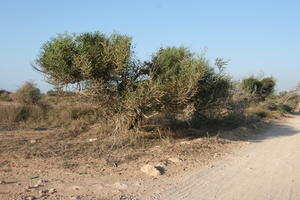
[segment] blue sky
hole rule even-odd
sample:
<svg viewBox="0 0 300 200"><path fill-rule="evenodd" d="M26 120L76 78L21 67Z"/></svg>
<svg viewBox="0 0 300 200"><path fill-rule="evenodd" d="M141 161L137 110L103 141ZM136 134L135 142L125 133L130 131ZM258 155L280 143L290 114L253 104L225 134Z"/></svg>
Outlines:
<svg viewBox="0 0 300 200"><path fill-rule="evenodd" d="M65 31L81 33L86 32L100 31L108 34L114 32L124 33L132 36L139 58L146 60L161 46L186 46L199 53L206 51L207 57L212 60L217 57L221 57L231 60L227 70L236 80L251 75L258 75L262 74L274 76L278 82L277 90L286 90L294 88L300 80L300 1L283 0L279 1L255 0L250 1L216 0L205 1L197 0L102 0L95 1L89 0L53 0L49 1L35 0L0 0L0 88L14 90L27 80L34 80L44 92L51 87L46 83L42 75L32 70L30 63L34 61L42 44L50 38Z"/></svg>

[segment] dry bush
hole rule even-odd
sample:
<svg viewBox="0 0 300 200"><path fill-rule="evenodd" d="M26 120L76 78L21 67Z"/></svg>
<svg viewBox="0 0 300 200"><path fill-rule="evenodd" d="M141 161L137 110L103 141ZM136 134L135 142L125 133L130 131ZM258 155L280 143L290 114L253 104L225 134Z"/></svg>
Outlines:
<svg viewBox="0 0 300 200"><path fill-rule="evenodd" d="M62 101L57 104L52 105L50 109L48 110L46 115L47 115L46 119L49 125L49 126L58 127L67 126L71 125L72 127L72 122L75 121L82 121L88 124L93 124L97 122L100 118L101 116L99 111L97 107L94 105L81 102L73 103L67 102L64 98Z"/></svg>
<svg viewBox="0 0 300 200"><path fill-rule="evenodd" d="M26 82L23 86L14 93L13 96L14 101L15 101L19 103L28 105L33 104L38 104L41 97L41 95L40 90L36 87L34 83L28 82Z"/></svg>
<svg viewBox="0 0 300 200"><path fill-rule="evenodd" d="M11 124L17 123L20 122L29 122L38 121L42 120L44 116L44 112L39 106L33 105L27 105L11 104L13 105L0 106L0 123Z"/></svg>

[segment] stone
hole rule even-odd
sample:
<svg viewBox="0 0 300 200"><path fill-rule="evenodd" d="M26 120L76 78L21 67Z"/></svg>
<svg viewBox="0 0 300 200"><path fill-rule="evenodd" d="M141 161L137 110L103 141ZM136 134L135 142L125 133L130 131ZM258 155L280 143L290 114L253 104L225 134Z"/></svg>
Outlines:
<svg viewBox="0 0 300 200"><path fill-rule="evenodd" d="M44 197L48 195L47 194L48 190L41 190L40 192L39 190L39 195L40 197Z"/></svg>
<svg viewBox="0 0 300 200"><path fill-rule="evenodd" d="M35 139L33 139L29 141L31 142L29 143L33 144L37 142Z"/></svg>
<svg viewBox="0 0 300 200"><path fill-rule="evenodd" d="M176 157L171 157L173 158L169 158L168 160L174 163L179 163L183 161L181 159Z"/></svg>
<svg viewBox="0 0 300 200"><path fill-rule="evenodd" d="M98 141L97 140L97 138L91 138L87 140L90 142Z"/></svg>
<svg viewBox="0 0 300 200"><path fill-rule="evenodd" d="M49 193L52 194L56 193L57 192L56 189L52 188L50 190L49 188Z"/></svg>
<svg viewBox="0 0 300 200"><path fill-rule="evenodd" d="M38 188L42 186L43 185L37 184L36 184L30 188Z"/></svg>
<svg viewBox="0 0 300 200"><path fill-rule="evenodd" d="M40 179L40 181L39 179L37 183L41 185L48 182L48 180L42 179Z"/></svg>
<svg viewBox="0 0 300 200"><path fill-rule="evenodd" d="M120 190L127 190L128 188L127 184L118 182L117 181L114 185L114 187Z"/></svg>
<svg viewBox="0 0 300 200"><path fill-rule="evenodd" d="M35 200L36 199L35 196L28 196L27 195L26 200Z"/></svg>
<svg viewBox="0 0 300 200"><path fill-rule="evenodd" d="M161 171L154 166L147 164L141 167L141 171L150 176L156 177L162 174Z"/></svg>

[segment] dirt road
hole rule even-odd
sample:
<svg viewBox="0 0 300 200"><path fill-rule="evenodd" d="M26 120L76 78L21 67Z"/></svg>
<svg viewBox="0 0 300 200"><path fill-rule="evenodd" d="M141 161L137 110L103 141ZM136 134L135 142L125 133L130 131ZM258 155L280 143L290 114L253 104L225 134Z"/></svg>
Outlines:
<svg viewBox="0 0 300 200"><path fill-rule="evenodd" d="M194 170L188 173L174 179L172 188L164 188L159 194L153 195L149 199L174 200L214 200L295 200L300 199L300 115L297 116L290 118L268 130L267 132L255 138L248 146L237 151L225 159L216 162L212 165L208 167Z"/></svg>

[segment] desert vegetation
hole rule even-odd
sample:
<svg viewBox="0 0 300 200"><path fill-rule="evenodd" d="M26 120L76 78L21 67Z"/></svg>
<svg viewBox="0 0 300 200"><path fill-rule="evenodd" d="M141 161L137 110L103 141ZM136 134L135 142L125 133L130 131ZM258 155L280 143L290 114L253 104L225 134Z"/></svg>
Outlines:
<svg viewBox="0 0 300 200"><path fill-rule="evenodd" d="M47 81L53 85L55 89L49 91L45 94L41 93L34 83L27 82L13 94L3 90L0 93L0 100L7 103L0 106L0 121L2 129L53 129L58 130L56 136L60 138L72 138L89 133L98 139L96 149L103 152L128 146L151 145L151 140L165 138L200 137L209 131L216 133L224 129L232 129L259 121L263 118L271 118L293 112L299 104L299 96L296 90L275 94L276 80L272 77L265 77L259 78L251 76L239 81L234 81L226 71L227 60L216 58L213 64L202 55L193 52L187 47L162 47L155 52L149 60L143 61L139 60L135 54L131 37L119 34L106 35L99 32L77 34L62 34L46 42L42 47L33 67L37 71L45 75ZM198 130L191 133L189 129Z"/></svg>

